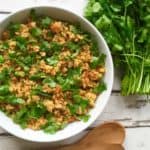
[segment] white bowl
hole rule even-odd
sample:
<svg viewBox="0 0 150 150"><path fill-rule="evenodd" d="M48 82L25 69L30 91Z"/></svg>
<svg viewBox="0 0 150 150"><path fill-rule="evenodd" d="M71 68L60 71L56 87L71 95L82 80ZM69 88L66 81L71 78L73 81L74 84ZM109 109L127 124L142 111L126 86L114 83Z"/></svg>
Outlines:
<svg viewBox="0 0 150 150"><path fill-rule="evenodd" d="M61 9L62 8L50 7L41 6L39 7L35 7L24 9L20 11L18 11L10 15L6 18L0 23L0 35L2 32L7 26L10 22L21 22L23 21L29 16L30 10L34 8L38 14L46 15L60 20L68 21L74 23L78 23L80 24L82 29L89 32L97 42L99 47L99 50L107 55L106 62L106 73L104 79L105 82L107 86L107 90L98 96L95 106L90 112L91 117L90 117L89 121L85 123L81 121L70 124L62 130L58 131L57 133L53 135L44 133L43 131L34 131L30 129L22 129L3 113L1 111L0 114L0 126L12 134L23 139L36 142L56 142L69 138L78 134L84 130L92 124L98 117L102 112L104 108L108 101L109 97L111 93L113 82L113 64L111 55L108 47L103 37L95 27L88 21L84 18L67 10Z"/></svg>

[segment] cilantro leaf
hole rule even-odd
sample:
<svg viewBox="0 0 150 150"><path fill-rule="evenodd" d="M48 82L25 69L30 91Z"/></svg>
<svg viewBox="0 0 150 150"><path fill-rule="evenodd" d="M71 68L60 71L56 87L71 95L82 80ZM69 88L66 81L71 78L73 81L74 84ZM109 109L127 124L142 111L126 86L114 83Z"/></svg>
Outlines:
<svg viewBox="0 0 150 150"><path fill-rule="evenodd" d="M25 101L21 98L17 97L13 95L8 96L6 97L6 101L11 104L23 104Z"/></svg>
<svg viewBox="0 0 150 150"><path fill-rule="evenodd" d="M53 88L56 87L56 83L52 78L48 77L49 78L45 78L43 81L44 85L46 83L47 84L51 87Z"/></svg>
<svg viewBox="0 0 150 150"><path fill-rule="evenodd" d="M46 62L50 65L54 66L58 63L59 59L58 61L58 56L53 55L53 56L46 58Z"/></svg>
<svg viewBox="0 0 150 150"><path fill-rule="evenodd" d="M26 50L27 43L27 39L23 37L19 36L18 36L15 38L16 42L16 47L21 50Z"/></svg>
<svg viewBox="0 0 150 150"><path fill-rule="evenodd" d="M67 105L69 109L71 114L74 115L76 114L79 108L79 105L77 104L69 104Z"/></svg>
<svg viewBox="0 0 150 150"><path fill-rule="evenodd" d="M34 74L29 78L32 80L37 80L46 78L46 77L45 73L41 72L38 72Z"/></svg>
<svg viewBox="0 0 150 150"><path fill-rule="evenodd" d="M0 64L4 62L4 58L1 54L0 57Z"/></svg>
<svg viewBox="0 0 150 150"><path fill-rule="evenodd" d="M51 42L50 45L50 49L54 51L60 51L62 49L62 45L57 42Z"/></svg>
<svg viewBox="0 0 150 150"><path fill-rule="evenodd" d="M28 114L30 118L38 119L39 118L45 114L46 113L46 109L43 105L39 104L33 104L35 105L31 105L29 108L29 109L28 113L30 114Z"/></svg>
<svg viewBox="0 0 150 150"><path fill-rule="evenodd" d="M75 52L76 51L80 50L80 46L76 43L71 41L68 42L64 45L69 49Z"/></svg>
<svg viewBox="0 0 150 150"><path fill-rule="evenodd" d="M42 19L41 22L42 27L46 28L49 27L52 22L52 19L50 17L46 17Z"/></svg>
<svg viewBox="0 0 150 150"><path fill-rule="evenodd" d="M32 28L30 31L31 35L35 37L39 37L42 33L42 30L40 28L36 27Z"/></svg>
<svg viewBox="0 0 150 150"><path fill-rule="evenodd" d="M97 57L95 56L92 57L92 62L90 64L91 68L97 68L97 67L102 65L102 67L105 63L106 54L105 56L105 54L101 54L101 55Z"/></svg>
<svg viewBox="0 0 150 150"><path fill-rule="evenodd" d="M0 43L0 51L3 51L9 49L9 45L8 42L2 42L4 43Z"/></svg>
<svg viewBox="0 0 150 150"><path fill-rule="evenodd" d="M48 41L41 41L40 50L45 51L49 51L50 49L50 45Z"/></svg>
<svg viewBox="0 0 150 150"><path fill-rule="evenodd" d="M0 85L0 95L6 95L10 93L9 89L9 85Z"/></svg>
<svg viewBox="0 0 150 150"><path fill-rule="evenodd" d="M80 106L81 106L82 110L83 110L88 107L89 103L90 102L86 99L85 99L79 95L75 94L77 95L73 95L73 98L74 102Z"/></svg>
<svg viewBox="0 0 150 150"><path fill-rule="evenodd" d="M93 92L95 92L97 94L101 93L107 89L107 88L105 83L101 81L94 89Z"/></svg>
<svg viewBox="0 0 150 150"><path fill-rule="evenodd" d="M33 89L32 90L31 94L34 95L39 95L43 97L50 98L51 98L51 94L44 92L43 91L41 86L39 86Z"/></svg>
<svg viewBox="0 0 150 150"><path fill-rule="evenodd" d="M88 114L86 115L82 115L77 117L84 122L88 122L88 121L90 117L90 115Z"/></svg>
<svg viewBox="0 0 150 150"><path fill-rule="evenodd" d="M13 36L14 36L15 32L19 31L20 27L20 24L19 23L15 23L11 22L8 27L9 32L10 30L10 35Z"/></svg>

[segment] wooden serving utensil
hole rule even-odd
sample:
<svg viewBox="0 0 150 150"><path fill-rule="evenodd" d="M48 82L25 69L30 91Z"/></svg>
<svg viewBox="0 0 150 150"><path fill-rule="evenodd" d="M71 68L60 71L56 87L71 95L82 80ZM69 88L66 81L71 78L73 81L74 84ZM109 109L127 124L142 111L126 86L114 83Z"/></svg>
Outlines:
<svg viewBox="0 0 150 150"><path fill-rule="evenodd" d="M120 124L116 122L107 122L95 128L91 131L81 140L77 143L68 146L60 147L62 148L57 148L57 150L124 150L123 146L122 145L125 138L125 131L124 127Z"/></svg>
<svg viewBox="0 0 150 150"><path fill-rule="evenodd" d="M88 135L79 142L83 143L87 143L89 140L89 138L91 142L98 141L96 142L101 142L111 144L122 144L125 138L125 130L123 126L119 123L115 122L105 122L105 123L95 128L90 132L87 134Z"/></svg>
<svg viewBox="0 0 150 150"><path fill-rule="evenodd" d="M86 145L78 145L78 144L66 147L56 149L59 150L124 150L123 146L120 144L112 144L98 143L94 143L96 144Z"/></svg>

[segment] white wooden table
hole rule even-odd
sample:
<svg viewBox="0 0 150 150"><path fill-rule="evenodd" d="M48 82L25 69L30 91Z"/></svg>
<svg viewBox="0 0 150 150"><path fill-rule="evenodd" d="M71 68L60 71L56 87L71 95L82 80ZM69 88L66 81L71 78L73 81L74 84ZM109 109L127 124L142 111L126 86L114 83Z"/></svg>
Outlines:
<svg viewBox="0 0 150 150"><path fill-rule="evenodd" d="M102 114L92 126L93 127L100 123L101 122L111 120L116 120L122 123L126 128L126 140L124 144L126 150L150 150L150 104L146 102L143 97L134 96L126 97L121 96L120 91L120 83L119 72L115 72L115 80L112 93L108 104L104 110ZM86 4L87 0L0 0L0 21L12 12L22 8L33 6L46 5L46 6L50 5L54 5L66 8L71 10L81 15L83 14L83 10ZM4 130L0 128L0 150L29 150L48 149L49 145L47 144L40 144L28 142L17 138L12 135L11 135Z"/></svg>

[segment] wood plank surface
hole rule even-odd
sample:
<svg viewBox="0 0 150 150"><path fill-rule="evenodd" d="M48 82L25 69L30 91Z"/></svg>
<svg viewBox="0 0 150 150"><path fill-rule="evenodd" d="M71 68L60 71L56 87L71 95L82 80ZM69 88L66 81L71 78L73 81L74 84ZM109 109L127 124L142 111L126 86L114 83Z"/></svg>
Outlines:
<svg viewBox="0 0 150 150"><path fill-rule="evenodd" d="M149 138L150 136L150 127L142 127L140 128L130 128L126 129L126 140L124 144L125 148L125 150L150 150ZM34 143L25 141L17 138L13 136L0 136L0 150L43 150L41 149L48 150L55 150L54 148L50 148L50 144L48 143ZM136 137L135 135L136 133Z"/></svg>
<svg viewBox="0 0 150 150"><path fill-rule="evenodd" d="M34 6L56 6L69 9L81 15L83 14L83 10L87 2L87 0L79 0L80 3L79 3L75 0L24 0L20 2L19 0L12 0L14 1L8 0L4 0L6 1L0 0L0 11L3 12L13 12L20 9L29 7Z"/></svg>
<svg viewBox="0 0 150 150"><path fill-rule="evenodd" d="M86 133L92 128L96 126L102 122L110 120L116 120L122 123L126 128L126 133L127 135L126 140L124 145L125 145L126 150L150 150L150 141L149 143L150 135L150 104L146 101L145 97L133 96L125 97L121 96L120 91L120 71L115 71L115 76L113 90L108 104L101 115L99 117L96 121L88 130L83 132L81 135ZM84 14L83 13L83 10L87 2L87 0L21 0L23 1L17 0L0 0L0 21L6 17L9 13L24 8L34 6L57 6L69 9L80 15ZM44 150L48 149L50 150L49 145L49 144L34 143L22 140L15 137L11 135L4 130L0 128L0 150L39 150L44 149ZM73 140L69 140L64 143L68 144L74 141ZM78 137L75 138L79 138L79 135Z"/></svg>

